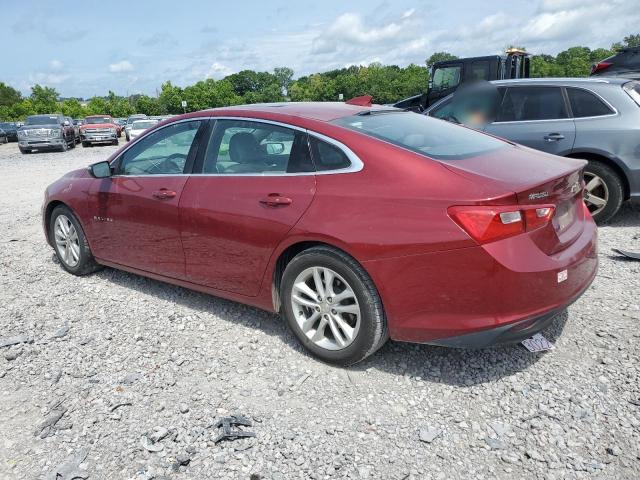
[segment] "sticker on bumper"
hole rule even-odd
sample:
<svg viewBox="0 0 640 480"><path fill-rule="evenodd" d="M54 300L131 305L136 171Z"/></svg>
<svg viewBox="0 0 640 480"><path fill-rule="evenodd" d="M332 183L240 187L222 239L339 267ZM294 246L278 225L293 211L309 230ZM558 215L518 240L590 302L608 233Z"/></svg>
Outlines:
<svg viewBox="0 0 640 480"><path fill-rule="evenodd" d="M566 269L557 273L557 282L560 283L568 279L568 272Z"/></svg>

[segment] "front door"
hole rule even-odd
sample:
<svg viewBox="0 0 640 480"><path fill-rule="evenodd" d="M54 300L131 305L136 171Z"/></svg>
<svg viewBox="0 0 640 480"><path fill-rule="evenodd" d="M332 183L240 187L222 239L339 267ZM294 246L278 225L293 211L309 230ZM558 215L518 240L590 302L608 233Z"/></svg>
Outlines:
<svg viewBox="0 0 640 480"><path fill-rule="evenodd" d="M557 155L566 155L572 150L575 139L575 123L569 116L562 88L558 86L509 86L504 94L498 113L496 121L487 125L484 131L523 145Z"/></svg>
<svg viewBox="0 0 640 480"><path fill-rule="evenodd" d="M265 270L273 251L297 222L310 204L315 194L315 178L309 152L306 132L262 122L239 120L218 120L213 130L198 174L192 175L185 186L181 201L182 223L182 238L186 259L186 274L190 281L217 289L252 296L258 295Z"/></svg>
<svg viewBox="0 0 640 480"><path fill-rule="evenodd" d="M114 176L96 181L90 193L89 207L91 211L94 255L100 259L154 273L176 278L183 278L185 273L183 252L180 237L180 224L179 203L197 148L196 134L203 125L203 121L185 121L165 126L142 138L124 152L115 162L116 171Z"/></svg>

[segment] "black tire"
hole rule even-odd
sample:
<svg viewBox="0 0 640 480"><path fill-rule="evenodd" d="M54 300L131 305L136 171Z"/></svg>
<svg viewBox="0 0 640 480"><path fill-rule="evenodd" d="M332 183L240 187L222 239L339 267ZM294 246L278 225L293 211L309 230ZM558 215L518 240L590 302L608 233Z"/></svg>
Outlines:
<svg viewBox="0 0 640 480"><path fill-rule="evenodd" d="M119 144L119 143L117 139L116 139L111 143L116 146Z"/></svg>
<svg viewBox="0 0 640 480"><path fill-rule="evenodd" d="M82 227L73 212L67 206L61 205L54 208L49 221L49 237L54 245L54 251L58 260L64 269L70 273L79 276L86 275L104 268L96 262L92 254ZM71 222L78 233L78 237L80 249L80 255L78 263L74 266L70 266L64 261L55 245L55 239L54 228L56 220L61 215L65 215Z"/></svg>
<svg viewBox="0 0 640 480"><path fill-rule="evenodd" d="M82 144L83 148L84 146L85 148L90 146L91 145L87 142L83 141Z"/></svg>
<svg viewBox="0 0 640 480"><path fill-rule="evenodd" d="M23 154L30 154L32 151L30 149L26 149L19 147L20 152Z"/></svg>
<svg viewBox="0 0 640 480"><path fill-rule="evenodd" d="M622 181L618 174L609 166L599 161L589 159L588 164L585 168L585 174L596 175L602 179L608 192L608 199L605 207L600 211L592 216L598 225L600 225L610 221L619 210L624 199L624 189Z"/></svg>
<svg viewBox="0 0 640 480"><path fill-rule="evenodd" d="M282 314L295 335L304 347L324 362L345 366L351 365L361 361L378 350L388 340L388 333L385 315L381 300L375 285L369 276L356 260L342 251L326 246L317 246L304 251L294 257L288 264L284 271L281 284L280 295L282 302ZM297 276L306 269L314 266L329 268L344 278L354 291L361 310L361 322L358 333L352 343L340 350L330 350L318 346L307 337L297 323L291 302L293 284Z"/></svg>
<svg viewBox="0 0 640 480"><path fill-rule="evenodd" d="M59 151L62 152L66 152L68 149L68 144L66 140L65 138L62 144L59 148Z"/></svg>

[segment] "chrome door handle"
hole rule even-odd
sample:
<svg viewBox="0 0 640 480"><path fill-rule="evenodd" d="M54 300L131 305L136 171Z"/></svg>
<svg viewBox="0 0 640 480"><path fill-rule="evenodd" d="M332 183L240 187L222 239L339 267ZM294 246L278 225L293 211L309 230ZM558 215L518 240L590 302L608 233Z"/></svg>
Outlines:
<svg viewBox="0 0 640 480"><path fill-rule="evenodd" d="M550 142L558 141L564 139L565 137L564 135L557 133L550 133L548 134L543 137L545 141Z"/></svg>
<svg viewBox="0 0 640 480"><path fill-rule="evenodd" d="M287 206L292 203L292 199L278 194L269 194L269 195L259 200L261 204L272 207Z"/></svg>
<svg viewBox="0 0 640 480"><path fill-rule="evenodd" d="M161 189L157 191L154 191L152 195L156 198L162 200L174 198L177 195L175 191L171 191L166 189Z"/></svg>

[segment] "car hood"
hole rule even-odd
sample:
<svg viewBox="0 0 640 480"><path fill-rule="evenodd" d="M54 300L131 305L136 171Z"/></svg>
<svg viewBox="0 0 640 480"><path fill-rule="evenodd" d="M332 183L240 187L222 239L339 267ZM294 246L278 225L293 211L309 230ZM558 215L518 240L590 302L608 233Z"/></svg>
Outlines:
<svg viewBox="0 0 640 480"><path fill-rule="evenodd" d="M101 123L99 124L86 124L81 126L80 128L84 129L91 128L115 128L115 125L111 123Z"/></svg>
<svg viewBox="0 0 640 480"><path fill-rule="evenodd" d="M92 178L88 170L89 169L85 167L75 170L66 173L62 178Z"/></svg>
<svg viewBox="0 0 640 480"><path fill-rule="evenodd" d="M476 182L480 181L502 190L506 189L517 192L569 174L584 166L586 162L581 160L557 156L519 145L510 146L479 156L458 160L439 160L442 164L451 171Z"/></svg>

